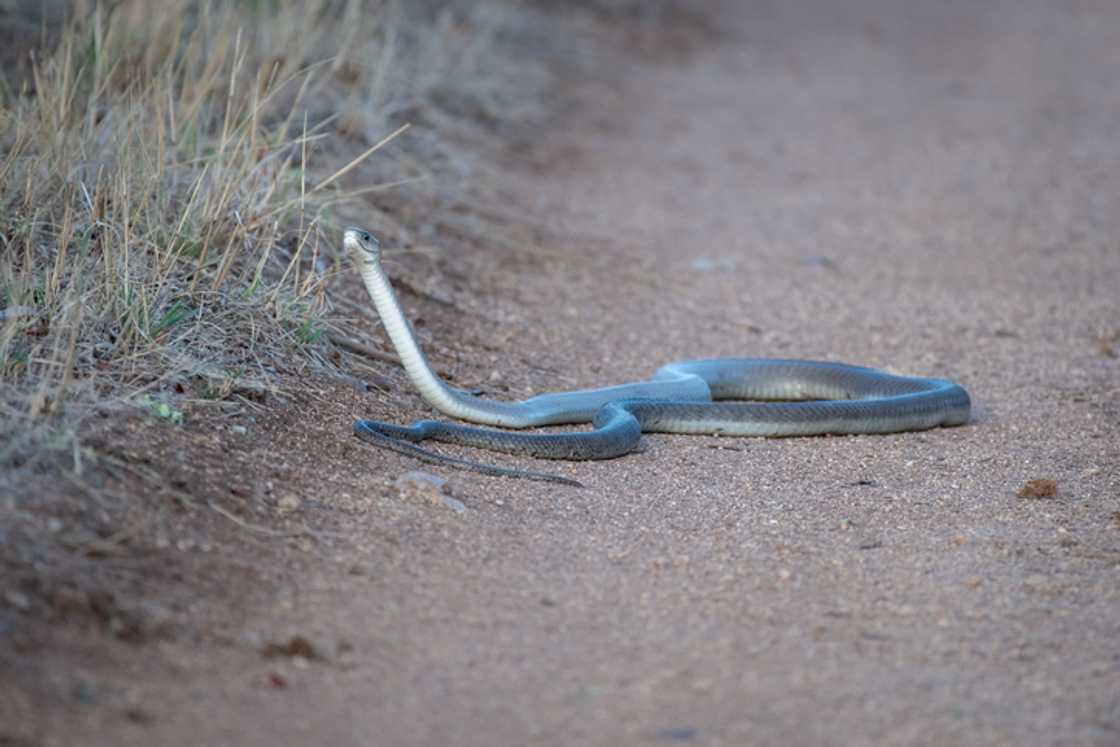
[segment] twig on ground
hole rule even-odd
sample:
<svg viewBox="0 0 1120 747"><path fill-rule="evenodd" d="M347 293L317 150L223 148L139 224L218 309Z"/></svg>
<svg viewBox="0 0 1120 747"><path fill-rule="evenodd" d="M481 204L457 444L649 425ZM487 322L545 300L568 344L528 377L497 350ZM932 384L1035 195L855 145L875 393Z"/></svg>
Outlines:
<svg viewBox="0 0 1120 747"><path fill-rule="evenodd" d="M363 356L370 359L398 366L403 365L399 357L395 354L373 348L356 340L333 333L329 333L328 338L331 342L349 352Z"/></svg>
<svg viewBox="0 0 1120 747"><path fill-rule="evenodd" d="M325 537L340 538L347 537L344 533L316 530L303 525L291 530L277 530L246 521L220 506L211 500L207 500L207 505L216 512L246 530L262 535L283 538L307 536L322 542Z"/></svg>

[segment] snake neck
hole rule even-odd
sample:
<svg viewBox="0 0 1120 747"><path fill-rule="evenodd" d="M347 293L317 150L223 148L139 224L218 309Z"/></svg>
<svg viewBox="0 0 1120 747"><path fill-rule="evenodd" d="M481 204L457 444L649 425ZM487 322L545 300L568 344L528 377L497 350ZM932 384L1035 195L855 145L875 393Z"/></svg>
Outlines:
<svg viewBox="0 0 1120 747"><path fill-rule="evenodd" d="M590 422L601 405L608 401L635 397L695 400L709 400L711 396L707 384L699 377L692 375L663 374L659 380L569 392L546 393L523 401L501 401L484 399L445 384L434 372L418 344L385 272L378 262L359 256L357 263L369 296L374 305L410 379L426 402L437 410L449 416L482 424L514 428L566 423Z"/></svg>
<svg viewBox="0 0 1120 747"><path fill-rule="evenodd" d="M437 377L419 346L386 275L378 262L361 261L360 270L367 291L399 356L407 374L424 399L437 410L460 418L462 407L456 393Z"/></svg>

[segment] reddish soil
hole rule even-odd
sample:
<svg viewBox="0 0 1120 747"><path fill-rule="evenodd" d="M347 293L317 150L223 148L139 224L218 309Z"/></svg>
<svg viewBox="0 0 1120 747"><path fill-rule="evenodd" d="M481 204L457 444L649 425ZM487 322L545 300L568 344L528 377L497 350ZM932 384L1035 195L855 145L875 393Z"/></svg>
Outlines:
<svg viewBox="0 0 1120 747"><path fill-rule="evenodd" d="M145 418L96 426L89 443L114 458L89 498L116 506L121 493L149 508L138 524L103 528L73 554L112 594L45 580L35 594L10 596L0 618L0 744L482 744L1039 744L1120 744L1120 303L1120 6L1110 2L728 3L712 11L703 45L663 58L589 47L610 77L569 81L567 115L506 163L503 242L390 252L389 273L413 289L401 295L437 367L497 398L632 380L675 358L739 355L832 359L957 380L973 394L975 421L966 427L887 436L768 440L648 435L643 451L612 462L542 465L586 483L582 490L431 468L350 437L357 416L403 421L431 415L397 368L375 363L369 392L315 371L291 371L264 401L194 406L178 430ZM464 511L392 483L414 468L441 474ZM341 276L336 292L365 305L356 275ZM483 455L484 459L540 469L533 461ZM387 344L370 316L369 344Z"/></svg>

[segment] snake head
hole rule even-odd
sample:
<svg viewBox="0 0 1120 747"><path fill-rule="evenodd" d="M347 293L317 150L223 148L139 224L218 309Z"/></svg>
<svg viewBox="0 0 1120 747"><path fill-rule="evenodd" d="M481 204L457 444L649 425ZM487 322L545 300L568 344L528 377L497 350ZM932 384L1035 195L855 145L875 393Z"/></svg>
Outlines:
<svg viewBox="0 0 1120 747"><path fill-rule="evenodd" d="M380 243L377 237L366 229L356 226L350 226L345 229L343 244L356 261L367 263L377 263L380 259Z"/></svg>

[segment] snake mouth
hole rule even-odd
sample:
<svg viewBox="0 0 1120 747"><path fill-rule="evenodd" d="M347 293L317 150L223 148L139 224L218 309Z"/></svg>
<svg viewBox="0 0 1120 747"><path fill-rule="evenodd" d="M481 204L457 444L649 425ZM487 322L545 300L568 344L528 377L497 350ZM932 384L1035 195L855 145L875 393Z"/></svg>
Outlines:
<svg viewBox="0 0 1120 747"><path fill-rule="evenodd" d="M380 243L376 236L364 228L357 226L350 226L344 229L343 244L354 255L369 263L375 263L379 260Z"/></svg>

